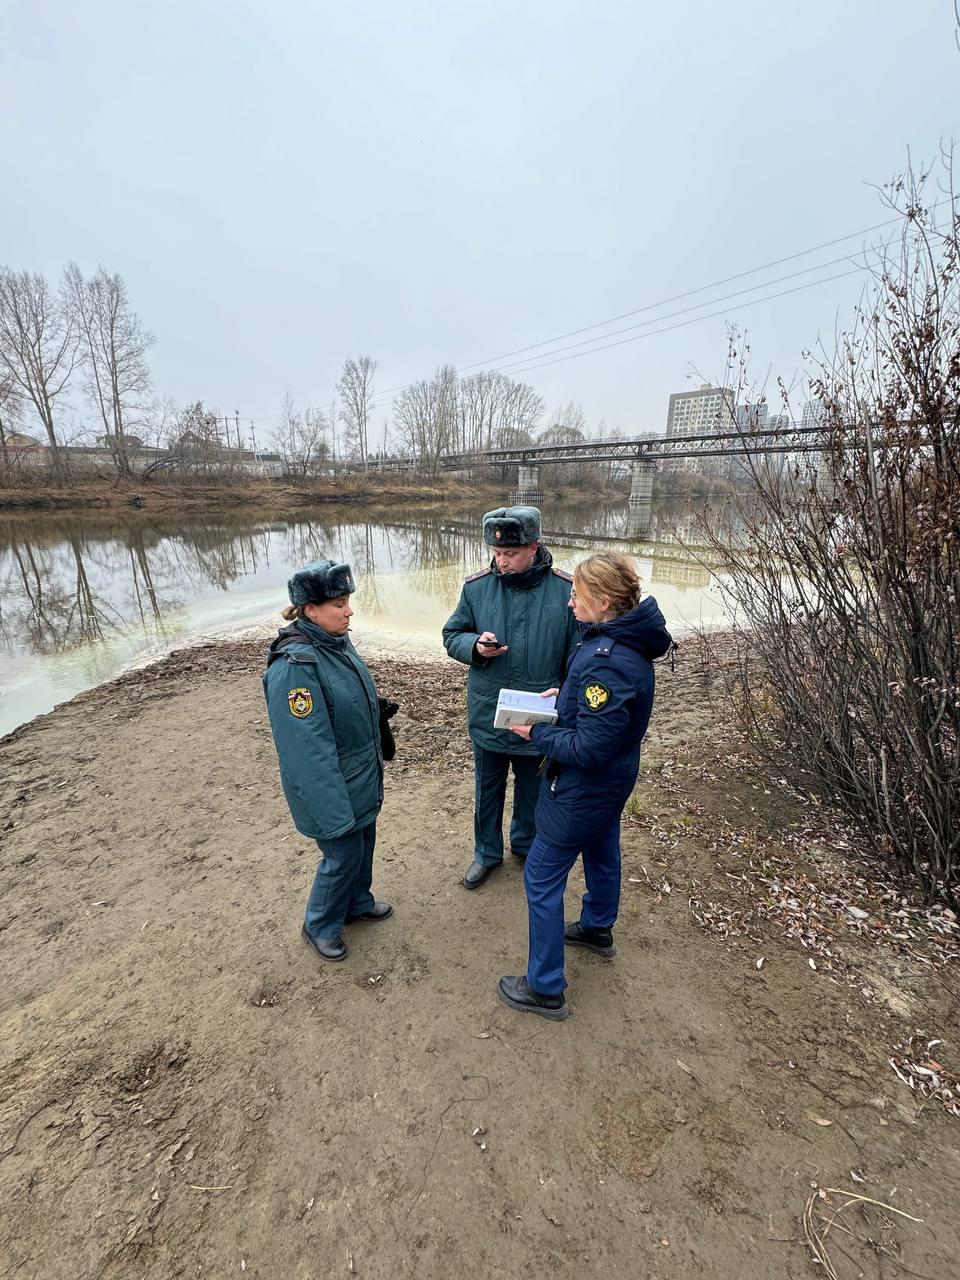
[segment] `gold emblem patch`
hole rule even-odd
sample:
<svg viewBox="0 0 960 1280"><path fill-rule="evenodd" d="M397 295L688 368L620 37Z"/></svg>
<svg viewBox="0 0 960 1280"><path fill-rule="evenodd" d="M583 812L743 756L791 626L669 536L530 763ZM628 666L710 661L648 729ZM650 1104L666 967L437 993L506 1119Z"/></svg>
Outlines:
<svg viewBox="0 0 960 1280"><path fill-rule="evenodd" d="M311 690L305 687L298 687L288 690L288 703L291 714L298 718L306 718L313 712L313 700Z"/></svg>
<svg viewBox="0 0 960 1280"><path fill-rule="evenodd" d="M595 683L587 686L584 691L584 697L586 702L590 709L595 711L600 709L608 702L610 695L610 691L601 683Z"/></svg>

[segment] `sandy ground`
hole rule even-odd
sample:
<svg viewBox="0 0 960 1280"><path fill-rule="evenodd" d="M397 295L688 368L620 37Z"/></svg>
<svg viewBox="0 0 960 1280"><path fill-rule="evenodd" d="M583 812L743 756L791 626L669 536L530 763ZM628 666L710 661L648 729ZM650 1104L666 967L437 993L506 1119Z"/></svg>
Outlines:
<svg viewBox="0 0 960 1280"><path fill-rule="evenodd" d="M458 884L471 855L471 779L460 668L383 659L373 664L381 688L404 703L381 822L375 890L397 907L390 921L348 928L349 960L324 966L297 936L316 851L292 829L283 802L259 685L262 644L245 642L186 651L76 699L0 742L0 1018L0 1276L7 1277L476 1277L801 1277L827 1274L812 1263L800 1220L808 1200L840 1277L956 1277L960 1252L960 1120L903 1085L887 1062L898 1042L919 1028L948 1040L936 1053L957 1069L957 975L952 938L904 898L913 926L896 939L885 924L891 896L863 881L856 919L823 886L854 883L857 848L831 834L824 817L742 754L695 645L660 676L660 692L636 803L624 825L624 897L614 962L574 953L567 964L573 1016L561 1025L511 1012L494 995L498 976L525 968L525 909L520 866L511 860L477 893ZM802 898L809 934L784 924Z"/></svg>

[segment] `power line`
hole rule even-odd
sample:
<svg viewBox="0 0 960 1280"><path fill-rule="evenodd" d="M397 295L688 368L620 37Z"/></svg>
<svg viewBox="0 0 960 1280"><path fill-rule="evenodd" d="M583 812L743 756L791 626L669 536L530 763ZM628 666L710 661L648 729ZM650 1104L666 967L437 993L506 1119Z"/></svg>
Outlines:
<svg viewBox="0 0 960 1280"><path fill-rule="evenodd" d="M547 346L646 312L722 286L847 241L902 222L902 217L896 217L800 251L795 252L756 267L733 274L708 284L676 294L661 300L541 341L464 366L458 366L458 372L464 372L494 364L499 361ZM413 382L386 389L376 394L375 402L412 386ZM701 305L711 305L710 299Z"/></svg>
<svg viewBox="0 0 960 1280"><path fill-rule="evenodd" d="M490 366L495 362L553 345L568 338L603 328L620 320L629 318L711 290L822 250L903 222L903 218L898 216L831 240L781 257L756 267L733 274L708 284L676 294L661 300L541 341L465 366L458 366L459 373ZM653 317L648 321L611 333L598 335L588 341L604 344L592 346L587 350L564 356L560 355L560 351L572 351L586 343L577 343L570 347L541 353L545 357L560 357L541 360L541 356L529 356L528 360L538 362L514 361L506 367L517 373L526 372L622 345L646 337L650 337L705 320L722 316L725 312L713 312L612 343L605 343L603 339L649 324L658 324L671 315ZM844 256L771 281L767 280L721 298L712 298L670 314L678 315L723 301L809 272L822 269L850 259ZM864 266L851 271L814 281L802 286L740 304L737 310L852 275L868 268ZM371 410L383 410L395 394L409 388L415 382L409 382L376 393L371 402ZM274 422L279 420L279 414L257 417L257 422ZM935 203L931 209L949 201L945 199Z"/></svg>
<svg viewBox="0 0 960 1280"><path fill-rule="evenodd" d="M815 271L819 271L841 263L850 263L854 261L848 254L841 257L773 279L764 281L737 291L642 321L630 326L578 342L543 354L553 356L614 337L694 311L739 297L757 290L767 288ZM517 365L523 365L538 357L529 357L496 367L501 371L508 370ZM865 264L856 268L858 271L868 269Z"/></svg>
<svg viewBox="0 0 960 1280"><path fill-rule="evenodd" d="M616 347L728 314L727 309L687 319L676 324L653 330L614 342L572 354L527 365L515 372L526 372L590 355L594 353ZM743 303L735 309L739 310L812 288L822 284L859 274L868 268L864 267L856 267L850 271L827 277Z"/></svg>

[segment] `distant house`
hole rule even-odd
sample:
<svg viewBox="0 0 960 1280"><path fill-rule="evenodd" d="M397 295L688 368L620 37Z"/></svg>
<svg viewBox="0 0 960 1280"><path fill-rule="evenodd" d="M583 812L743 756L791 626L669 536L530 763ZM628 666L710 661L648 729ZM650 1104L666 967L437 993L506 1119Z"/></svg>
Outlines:
<svg viewBox="0 0 960 1280"><path fill-rule="evenodd" d="M27 466L34 467L42 465L49 456L46 445L39 439L19 431L5 431L3 448L0 452L0 463L9 466Z"/></svg>
<svg viewBox="0 0 960 1280"><path fill-rule="evenodd" d="M40 440L21 432L9 431L5 433L6 448L19 452L24 452L46 448Z"/></svg>

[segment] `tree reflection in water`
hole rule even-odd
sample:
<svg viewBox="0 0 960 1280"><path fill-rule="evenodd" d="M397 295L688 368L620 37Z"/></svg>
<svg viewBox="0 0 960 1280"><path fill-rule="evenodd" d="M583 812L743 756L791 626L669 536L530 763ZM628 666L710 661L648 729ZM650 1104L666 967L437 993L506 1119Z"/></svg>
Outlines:
<svg viewBox="0 0 960 1280"><path fill-rule="evenodd" d="M464 576L490 564L490 551L481 541L479 509L438 515L414 512L371 518L371 513L322 510L274 520L217 514L202 520L178 518L22 517L0 520L0 654L48 656L103 645L122 636L127 660L134 653L182 634L191 616L210 626L225 612L216 601L230 592L232 619L244 601L233 594L241 587L262 617L284 602L286 581L292 568L326 557L350 562L357 582L356 606L361 617L390 620L384 575L400 578L414 594L453 607ZM624 502L614 505L584 504L544 506L544 537L560 563L571 565L594 546L615 545L646 560L653 580L693 589L707 585L711 572L689 547L697 541L698 512L683 502L630 507Z"/></svg>

